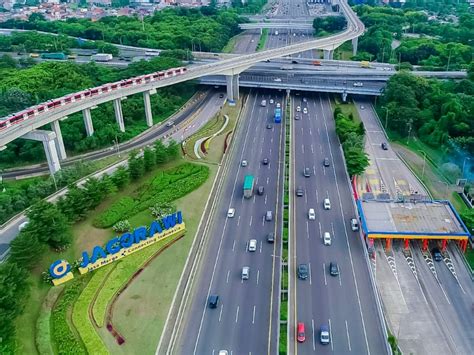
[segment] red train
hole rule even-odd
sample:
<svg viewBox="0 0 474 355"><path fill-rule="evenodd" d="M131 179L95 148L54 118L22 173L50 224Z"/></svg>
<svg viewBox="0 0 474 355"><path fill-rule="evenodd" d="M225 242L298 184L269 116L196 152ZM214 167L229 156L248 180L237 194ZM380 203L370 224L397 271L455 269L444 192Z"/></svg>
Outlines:
<svg viewBox="0 0 474 355"><path fill-rule="evenodd" d="M144 75L120 81L121 82L110 83L97 87L64 96L26 109L8 116L0 120L0 131L1 131L11 126L32 118L44 112L87 98L123 88L145 84L173 76L184 74L188 70L184 67L176 68Z"/></svg>

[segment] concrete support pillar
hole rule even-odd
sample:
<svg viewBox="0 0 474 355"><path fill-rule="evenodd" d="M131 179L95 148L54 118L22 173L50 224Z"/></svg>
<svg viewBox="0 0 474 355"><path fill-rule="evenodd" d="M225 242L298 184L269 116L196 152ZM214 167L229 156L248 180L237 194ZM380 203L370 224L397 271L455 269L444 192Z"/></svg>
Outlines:
<svg viewBox="0 0 474 355"><path fill-rule="evenodd" d="M389 238L386 239L386 243L385 247L386 251L390 251L391 247L391 239Z"/></svg>
<svg viewBox="0 0 474 355"><path fill-rule="evenodd" d="M144 93L143 91L144 105L146 121L148 127L152 127L153 125L153 120L151 106L150 97L150 93L149 91L145 91Z"/></svg>
<svg viewBox="0 0 474 355"><path fill-rule="evenodd" d="M468 241L467 239L465 240L460 241L460 246L461 250L465 253L468 245Z"/></svg>
<svg viewBox="0 0 474 355"><path fill-rule="evenodd" d="M91 115L91 109L89 108L87 108L82 111L83 115L83 118L87 136L91 137L94 133L94 130Z"/></svg>
<svg viewBox="0 0 474 355"><path fill-rule="evenodd" d="M428 241L427 239L423 239L422 242L422 250L425 251L428 249Z"/></svg>
<svg viewBox="0 0 474 355"><path fill-rule="evenodd" d="M54 141L58 155L60 160L65 160L67 157L63 140L62 135L60 128L59 121L52 121L51 124L52 129L56 136L55 140Z"/></svg>
<svg viewBox="0 0 474 355"><path fill-rule="evenodd" d="M345 90L342 94L342 101L345 102L346 102L347 98L347 93Z"/></svg>
<svg viewBox="0 0 474 355"><path fill-rule="evenodd" d="M327 60L333 60L333 56L334 52L333 50L326 50L322 51L324 52L324 59Z"/></svg>
<svg viewBox="0 0 474 355"><path fill-rule="evenodd" d="M121 132L125 132L125 129L123 117L121 105L121 99L119 98L120 99L115 99L113 102L115 114L115 117L119 127L119 129Z"/></svg>
<svg viewBox="0 0 474 355"><path fill-rule="evenodd" d="M447 239L443 239L442 242L442 247L441 249L443 252L446 251L447 243Z"/></svg>
<svg viewBox="0 0 474 355"><path fill-rule="evenodd" d="M22 136L22 138L34 140L43 142L45 153L47 159L48 165L51 175L53 175L61 169L60 163L56 147L56 134L50 131L34 130Z"/></svg>
<svg viewBox="0 0 474 355"><path fill-rule="evenodd" d="M409 239L404 239L404 249L407 250L409 249Z"/></svg>
<svg viewBox="0 0 474 355"><path fill-rule="evenodd" d="M353 56L357 55L358 43L358 37L354 38L353 37L352 42Z"/></svg>
<svg viewBox="0 0 474 355"><path fill-rule="evenodd" d="M239 99L239 76L240 75L237 74L233 75L226 75L227 98L228 99L230 103L233 103Z"/></svg>

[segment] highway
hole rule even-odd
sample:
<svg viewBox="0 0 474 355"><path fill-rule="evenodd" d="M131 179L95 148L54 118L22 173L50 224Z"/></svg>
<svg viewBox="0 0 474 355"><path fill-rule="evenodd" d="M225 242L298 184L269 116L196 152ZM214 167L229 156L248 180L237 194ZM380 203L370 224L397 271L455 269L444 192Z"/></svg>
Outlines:
<svg viewBox="0 0 474 355"><path fill-rule="evenodd" d="M179 331L178 342L172 352L178 354L217 354L220 349L225 349L234 354L262 354L269 353L274 354L277 350L277 325L275 321L278 317L279 273L281 233L281 207L283 164L284 131L281 124L274 124L271 129L266 128L267 124L272 122L276 102L283 103L283 97L279 94L250 94L233 141L223 185L214 215L210 216L209 242L198 271L192 301L183 322L184 328ZM249 199L244 198L242 190L244 176L250 174L255 177L255 192L258 186L264 186L264 195L254 195ZM220 298L218 307L214 310L207 307L207 297L211 294L217 294ZM246 281L241 279L242 266L250 266L250 278ZM257 239L257 247L255 252L250 252L247 247L250 239ZM272 244L266 241L267 233L275 232L276 242ZM260 107L261 99L275 100L275 104ZM273 221L264 221L266 211L273 211ZM229 208L235 208L235 216L231 219L226 217ZM269 159L269 165L261 164L264 157ZM247 160L249 166L241 167L242 160Z"/></svg>
<svg viewBox="0 0 474 355"><path fill-rule="evenodd" d="M292 118L291 125L292 139L290 163L291 172L290 193L291 218L290 227L290 286L290 354L330 353L379 354L387 353L384 337L363 249L365 247L358 232L353 232L350 227L350 219L356 216L349 183L332 116L333 112L329 98L325 94L318 95L304 94L305 98L301 95L292 97L292 114L302 118L297 120ZM321 345L319 341L319 329L322 324L331 328L331 345ZM297 322L304 322L306 329L306 342L297 344L295 336ZM298 279L296 275L297 266L302 263L307 264L309 268L309 277L305 280ZM329 275L329 262L338 262L341 275L334 277ZM322 237L325 232L331 233L332 242L330 246L323 245ZM331 209L326 211L323 207L323 198L330 198ZM316 216L315 220L308 220L308 212L309 208L314 208ZM294 193L299 186L304 189L304 196L299 197ZM305 177L302 172L305 167L309 168L311 177ZM330 166L324 168L323 163L324 158L329 158ZM301 106L301 112L296 112L296 106ZM308 113L304 114L303 109L307 109Z"/></svg>

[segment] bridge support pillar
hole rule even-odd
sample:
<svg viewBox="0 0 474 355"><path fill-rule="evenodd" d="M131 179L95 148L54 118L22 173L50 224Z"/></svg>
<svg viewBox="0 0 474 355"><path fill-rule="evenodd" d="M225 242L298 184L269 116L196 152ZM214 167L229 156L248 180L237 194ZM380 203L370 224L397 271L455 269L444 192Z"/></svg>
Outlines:
<svg viewBox="0 0 474 355"><path fill-rule="evenodd" d="M239 99L239 77L238 73L233 75L226 75L227 87L227 99L228 99L230 103L233 103Z"/></svg>
<svg viewBox="0 0 474 355"><path fill-rule="evenodd" d="M409 249L409 239L404 239L404 249L407 250Z"/></svg>
<svg viewBox="0 0 474 355"><path fill-rule="evenodd" d="M426 251L428 248L428 239L423 239L422 242L422 251Z"/></svg>
<svg viewBox="0 0 474 355"><path fill-rule="evenodd" d="M119 98L120 99L115 99L113 102L114 107L115 115L116 120L119 126L119 130L122 132L125 132L125 128L124 123L122 110L121 103L121 99Z"/></svg>
<svg viewBox="0 0 474 355"><path fill-rule="evenodd" d="M443 239L442 242L442 249L441 249L443 252L446 251L447 243L447 239Z"/></svg>
<svg viewBox="0 0 474 355"><path fill-rule="evenodd" d="M386 251L390 251L391 247L391 240L392 239L388 238L387 237L385 245L385 249Z"/></svg>
<svg viewBox="0 0 474 355"><path fill-rule="evenodd" d="M144 105L146 121L148 127L152 127L153 125L153 120L151 106L150 97L150 93L149 91L145 91L144 93L143 91Z"/></svg>
<svg viewBox="0 0 474 355"><path fill-rule="evenodd" d="M334 50L325 50L323 51L324 53L324 59L327 60L333 60L333 58Z"/></svg>
<svg viewBox="0 0 474 355"><path fill-rule="evenodd" d="M357 55L358 43L358 37L354 38L353 37L352 42L353 56Z"/></svg>
<svg viewBox="0 0 474 355"><path fill-rule="evenodd" d="M347 98L347 93L345 90L342 94L342 98L343 102L346 102Z"/></svg>
<svg viewBox="0 0 474 355"><path fill-rule="evenodd" d="M54 133L55 133L56 137L54 141L58 155L60 160L65 160L67 157L63 140L62 135L60 128L59 121L55 121L51 122L51 126Z"/></svg>
<svg viewBox="0 0 474 355"><path fill-rule="evenodd" d="M22 136L22 138L31 140L42 141L49 168L51 175L53 175L61 169L60 163L57 151L55 142L56 138L56 134L52 131L34 130Z"/></svg>
<svg viewBox="0 0 474 355"><path fill-rule="evenodd" d="M94 133L94 130L91 115L91 109L89 108L87 108L82 111L83 115L83 118L87 136L91 137Z"/></svg>

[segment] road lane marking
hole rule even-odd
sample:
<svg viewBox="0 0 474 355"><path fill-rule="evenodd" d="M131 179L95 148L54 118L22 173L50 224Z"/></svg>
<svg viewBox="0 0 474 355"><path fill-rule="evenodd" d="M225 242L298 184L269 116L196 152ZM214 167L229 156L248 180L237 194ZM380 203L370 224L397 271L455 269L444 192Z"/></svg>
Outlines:
<svg viewBox="0 0 474 355"><path fill-rule="evenodd" d="M323 264L323 269L324 279L324 283L327 287L326 269L325 263L323 263Z"/></svg>
<svg viewBox="0 0 474 355"><path fill-rule="evenodd" d="M335 240L336 236L334 228L334 225L332 221L331 223L332 235Z"/></svg>
<svg viewBox="0 0 474 355"><path fill-rule="evenodd" d="M332 332L331 321L332 320L328 319L329 326L330 340L332 352L334 350L333 347L333 339Z"/></svg>
<svg viewBox="0 0 474 355"><path fill-rule="evenodd" d="M312 339L313 351L315 351L315 331L314 324L314 320L313 318L311 322L312 324Z"/></svg>
<svg viewBox="0 0 474 355"><path fill-rule="evenodd" d="M256 199L256 195L254 195L253 198L253 203L255 203Z"/></svg>
<svg viewBox="0 0 474 355"><path fill-rule="evenodd" d="M272 152L272 148L270 148L269 150L269 154L271 157Z"/></svg>
<svg viewBox="0 0 474 355"><path fill-rule="evenodd" d="M341 270L339 266L339 272L338 276L340 285L342 288L341 274Z"/></svg>
<svg viewBox="0 0 474 355"><path fill-rule="evenodd" d="M265 222L265 216L263 216L262 219L262 226L264 226Z"/></svg>
<svg viewBox="0 0 474 355"><path fill-rule="evenodd" d="M308 263L309 275L309 282L311 286L312 284L312 278L311 267L311 263Z"/></svg>
<svg viewBox="0 0 474 355"><path fill-rule="evenodd" d="M237 306L236 315L235 319L235 323L239 322L238 321L239 311L239 306Z"/></svg>
<svg viewBox="0 0 474 355"><path fill-rule="evenodd" d="M312 135L312 131L310 127L309 132L309 134Z"/></svg>
<svg viewBox="0 0 474 355"><path fill-rule="evenodd" d="M345 320L346 332L347 336L348 344L349 351L351 351L351 345L349 333L348 324L347 320Z"/></svg>
<svg viewBox="0 0 474 355"><path fill-rule="evenodd" d="M322 231L321 222L318 222L319 226L319 231L320 239L322 239L323 235L322 236Z"/></svg>
<svg viewBox="0 0 474 355"><path fill-rule="evenodd" d="M304 154L304 147L303 143L301 147L302 149L302 154Z"/></svg>
<svg viewBox="0 0 474 355"><path fill-rule="evenodd" d="M260 248L259 252L261 253L262 251L262 247L263 243L264 242L260 241Z"/></svg>
<svg viewBox="0 0 474 355"><path fill-rule="evenodd" d="M320 145L320 151L322 155L323 153L323 149L321 143Z"/></svg>
<svg viewBox="0 0 474 355"><path fill-rule="evenodd" d="M254 304L253 309L252 324L256 323L255 322L256 307ZM346 323L347 325L347 322Z"/></svg>
<svg viewBox="0 0 474 355"><path fill-rule="evenodd" d="M307 237L309 240L309 224L307 220L306 222L306 227Z"/></svg>
<svg viewBox="0 0 474 355"><path fill-rule="evenodd" d="M252 214L250 217L249 227L250 226L252 226L253 216Z"/></svg>
<svg viewBox="0 0 474 355"><path fill-rule="evenodd" d="M319 203L319 201L318 190L316 189L315 193L316 191L316 202Z"/></svg>
<svg viewBox="0 0 474 355"><path fill-rule="evenodd" d="M266 206L267 203L267 195L265 195L264 202Z"/></svg>
<svg viewBox="0 0 474 355"><path fill-rule="evenodd" d="M271 139L271 143L273 143L273 136Z"/></svg>
<svg viewBox="0 0 474 355"><path fill-rule="evenodd" d="M257 286L259 282L259 270L257 270L257 275L256 282Z"/></svg>
<svg viewBox="0 0 474 355"><path fill-rule="evenodd" d="M314 149L313 144L310 145L311 151L314 155Z"/></svg>
<svg viewBox="0 0 474 355"><path fill-rule="evenodd" d="M266 182L268 186L269 183L269 177L267 177Z"/></svg>
<svg viewBox="0 0 474 355"><path fill-rule="evenodd" d="M233 252L235 248L235 246L236 241L234 238L232 249Z"/></svg>
<svg viewBox="0 0 474 355"><path fill-rule="evenodd" d="M229 280L230 270L228 270L226 279L226 283L228 283Z"/></svg>
<svg viewBox="0 0 474 355"><path fill-rule="evenodd" d="M222 313L223 309L223 304L221 303L220 311L219 316L219 322L221 322Z"/></svg>
<svg viewBox="0 0 474 355"><path fill-rule="evenodd" d="M305 203L307 204L308 203L307 192L305 195Z"/></svg>

